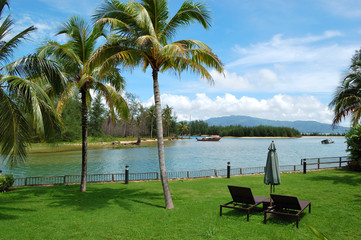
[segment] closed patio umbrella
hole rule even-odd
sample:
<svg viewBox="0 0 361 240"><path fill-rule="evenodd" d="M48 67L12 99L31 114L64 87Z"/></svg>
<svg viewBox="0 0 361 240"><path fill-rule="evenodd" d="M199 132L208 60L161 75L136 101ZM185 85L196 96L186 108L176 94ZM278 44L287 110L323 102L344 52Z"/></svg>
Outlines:
<svg viewBox="0 0 361 240"><path fill-rule="evenodd" d="M270 195L272 192L272 186L281 184L280 177L279 165L278 161L278 157L275 145L273 140L268 149L268 153L265 171L264 179L264 183L268 185L270 184ZM272 205L272 201L270 204Z"/></svg>

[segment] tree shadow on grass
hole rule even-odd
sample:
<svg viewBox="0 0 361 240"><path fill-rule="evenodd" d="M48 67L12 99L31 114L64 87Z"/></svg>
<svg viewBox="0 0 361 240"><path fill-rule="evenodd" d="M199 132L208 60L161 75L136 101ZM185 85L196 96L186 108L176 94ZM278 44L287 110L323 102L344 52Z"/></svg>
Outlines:
<svg viewBox="0 0 361 240"><path fill-rule="evenodd" d="M155 192L147 191L142 188L130 188L123 185L114 185L109 187L105 184L101 186L94 184L94 185L88 183L86 192L79 192L79 185L64 185L48 187L31 187L19 189L18 193L14 192L12 198L11 196L12 206L16 201L23 202L25 199L30 200L35 200L39 199L42 202L45 197L45 201L49 202L48 207L68 207L87 212L107 207L111 205L115 205L126 210L130 210L138 208L137 204L144 204L155 207L161 207L157 203L163 202L163 194Z"/></svg>
<svg viewBox="0 0 361 240"><path fill-rule="evenodd" d="M340 170L340 172L338 172L329 176L320 175L316 175L308 178L311 180L320 181L329 181L333 183L334 184L347 184L353 186L357 186L361 185L361 174L344 170ZM343 174L341 175L335 175L337 174Z"/></svg>
<svg viewBox="0 0 361 240"><path fill-rule="evenodd" d="M35 211L35 210L23 208L19 208L7 207L0 206L0 221L3 220L9 220L18 219L19 217L15 215L10 215L6 213L8 212L16 212L14 211L21 212L31 212Z"/></svg>

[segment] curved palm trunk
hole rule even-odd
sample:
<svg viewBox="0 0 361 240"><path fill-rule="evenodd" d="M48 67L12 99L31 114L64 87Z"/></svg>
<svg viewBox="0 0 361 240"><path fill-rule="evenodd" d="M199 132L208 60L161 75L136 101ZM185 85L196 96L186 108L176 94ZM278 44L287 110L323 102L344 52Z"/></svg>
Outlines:
<svg viewBox="0 0 361 240"><path fill-rule="evenodd" d="M82 116L82 161L81 180L80 191L83 192L87 191L86 190L87 174L87 150L88 142L87 144L88 132L88 120L87 122L88 112L86 100L86 90L85 88L81 88L81 94L82 110L81 108Z"/></svg>
<svg viewBox="0 0 361 240"><path fill-rule="evenodd" d="M161 179L165 200L166 208L169 209L173 209L174 207L171 195L166 172L164 153L163 131L162 120L161 106L160 93L158 81L158 71L157 71L153 69L152 76L153 74L153 80L154 94L156 113L157 130L158 144L158 148L159 164Z"/></svg>

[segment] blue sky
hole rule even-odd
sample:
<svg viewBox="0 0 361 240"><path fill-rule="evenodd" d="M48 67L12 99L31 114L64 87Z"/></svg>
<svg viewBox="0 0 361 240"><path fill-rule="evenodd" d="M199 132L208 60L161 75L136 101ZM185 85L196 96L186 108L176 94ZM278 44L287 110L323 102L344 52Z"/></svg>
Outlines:
<svg viewBox="0 0 361 240"><path fill-rule="evenodd" d="M208 44L219 57L225 65L225 77L211 71L216 83L212 86L193 73L183 73L180 80L174 73L161 74L159 78L163 105L167 104L174 108L179 120L200 119L231 115L245 115L276 120L313 120L326 123L331 123L333 115L328 106L335 90L347 68L353 53L361 47L361 1L353 0L302 0L298 1L278 0L259 0L255 1L237 0L205 0L213 15L212 27L209 31L195 25L180 30L173 40L190 39L200 40ZM15 32L32 25L39 29L31 36L31 40L22 45L14 58L31 53L45 39L64 41L64 37L54 36L60 24L75 14L89 20L96 7L104 1L101 0L11 0L10 11L16 23ZM126 71L122 73L127 79L126 90L138 96L139 100L147 106L152 104L153 89L150 70L145 73L136 68L133 72ZM182 0L169 0L170 12L174 13L181 6ZM347 125L346 121L341 125Z"/></svg>

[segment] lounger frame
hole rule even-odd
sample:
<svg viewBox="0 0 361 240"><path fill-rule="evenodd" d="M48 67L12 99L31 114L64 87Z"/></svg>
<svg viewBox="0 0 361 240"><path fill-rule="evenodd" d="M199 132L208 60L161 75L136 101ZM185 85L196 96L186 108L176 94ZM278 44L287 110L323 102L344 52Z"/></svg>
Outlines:
<svg viewBox="0 0 361 240"><path fill-rule="evenodd" d="M247 221L249 221L249 217L250 211L260 204L263 204L263 209L265 209L269 204L270 199L266 197L254 196L253 195L251 189L247 187L244 187L228 185L229 190L231 194L233 200L224 204L220 205L220 216L222 216L222 208L229 208L241 210L245 210L247 213Z"/></svg>
<svg viewBox="0 0 361 240"><path fill-rule="evenodd" d="M273 207L264 211L264 222L266 225L267 219L267 213L271 214L288 216L295 217L296 219L296 227L299 228L299 222L301 213L308 207L309 209L309 213L311 213L311 203L310 201L298 200L297 197L293 196L281 195L275 194L271 194L272 203Z"/></svg>

